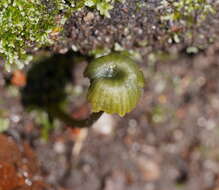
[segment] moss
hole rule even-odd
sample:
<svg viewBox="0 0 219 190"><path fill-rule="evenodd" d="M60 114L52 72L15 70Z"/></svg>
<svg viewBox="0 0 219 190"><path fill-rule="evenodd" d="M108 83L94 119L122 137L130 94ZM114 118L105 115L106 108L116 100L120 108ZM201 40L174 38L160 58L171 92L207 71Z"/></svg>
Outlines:
<svg viewBox="0 0 219 190"><path fill-rule="evenodd" d="M110 17L109 11L113 8L113 5L112 5L114 2L114 0L85 0L84 3L85 6L92 7L96 8L100 13L102 15L107 16L105 17Z"/></svg>
<svg viewBox="0 0 219 190"><path fill-rule="evenodd" d="M6 67L9 69L12 64L22 67L24 63L29 61L30 57L27 53L28 49L34 48L35 50L43 46L50 45L52 41L49 36L52 32L56 28L58 24L55 20L58 10L54 8L55 9L49 9L39 0L32 0L28 1L24 0L1 0L0 3L0 54L4 59L6 63ZM54 4L58 7L61 3L57 1Z"/></svg>
<svg viewBox="0 0 219 190"><path fill-rule="evenodd" d="M74 10L78 10L79 8L83 8L85 6L91 8L97 9L99 11L100 15L101 15L105 16L109 18L110 16L110 15L109 11L113 9L114 5L114 4L116 1L119 2L124 3L125 0L82 0L78 1L72 0L72 4L74 4Z"/></svg>
<svg viewBox="0 0 219 190"><path fill-rule="evenodd" d="M163 0L162 2L161 0L162 7L166 10L164 15L160 18L163 20L166 20L187 26L191 26L195 24L199 24L206 19L206 16L210 14L215 12L215 11L211 4L206 0L177 0L179 1L171 0L172 1Z"/></svg>
<svg viewBox="0 0 219 190"><path fill-rule="evenodd" d="M71 15L72 11L77 10L85 6L93 7L99 10L102 15L109 17L109 10L113 9L112 3L114 3L114 0L85 0L77 1L73 0L69 1L59 0L0 0L0 56L4 58L6 70L9 70L13 67L23 67L25 63L29 63L32 57L28 52L32 52L40 48L51 45L56 39L57 34L61 31L67 17Z"/></svg>
<svg viewBox="0 0 219 190"><path fill-rule="evenodd" d="M167 42L170 44L174 43L189 42L189 46L194 46L194 45L201 49L204 49L206 45L200 44L202 43L197 44L193 44L198 38L202 39L201 34L196 33L197 29L202 27L201 26L206 22L204 22L207 18L207 17L216 13L213 2L208 0L176 0L178 1L172 0L162 0L161 3L160 9L161 11L161 15L160 19L162 24L161 24L164 30L167 31Z"/></svg>

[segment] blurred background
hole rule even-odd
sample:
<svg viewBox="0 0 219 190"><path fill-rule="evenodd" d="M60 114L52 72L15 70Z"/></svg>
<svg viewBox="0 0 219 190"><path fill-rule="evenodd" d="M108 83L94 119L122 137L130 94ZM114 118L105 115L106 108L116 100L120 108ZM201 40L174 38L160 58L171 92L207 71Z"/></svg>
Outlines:
<svg viewBox="0 0 219 190"><path fill-rule="evenodd" d="M60 90L58 86L60 80L53 79L59 72L55 66L60 65L43 62L44 73L40 68L41 63L34 64L28 68L29 72L18 70L11 74L1 72L0 79L0 110L1 136L0 163L6 161L3 172L0 168L0 185L7 189L13 189L18 186L22 189L28 188L43 189L111 190L142 190L189 189L217 190L219 186L218 182L219 166L219 132L218 128L219 102L218 92L219 88L217 77L219 73L219 45L211 45L206 52L193 56L172 57L166 54L151 54L148 58L146 65L143 61L140 66L145 75L146 83L142 97L138 105L133 111L122 118L116 115L103 114L101 118L89 129L71 128L56 120L51 124L48 114L44 110L34 109L27 109L22 103L24 89L32 88L36 97L37 84L46 89L39 90L40 100L47 94L51 97L57 94L54 90ZM86 101L86 93L90 81L82 75L87 63L81 60L67 71L70 72L69 81L64 88L68 96L67 96L64 104L66 109L76 118L85 118L89 113L90 108ZM29 73L38 80L30 84ZM30 91L27 99L32 101ZM62 73L66 76L62 65Z"/></svg>

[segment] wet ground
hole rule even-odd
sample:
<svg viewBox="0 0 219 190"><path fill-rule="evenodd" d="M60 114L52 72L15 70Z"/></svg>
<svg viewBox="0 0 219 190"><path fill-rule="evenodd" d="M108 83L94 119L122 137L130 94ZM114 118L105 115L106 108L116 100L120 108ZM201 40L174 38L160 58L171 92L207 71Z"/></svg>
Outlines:
<svg viewBox="0 0 219 190"><path fill-rule="evenodd" d="M1 69L0 76L0 117L1 129L8 128L0 137L0 189L5 190L25 189L30 190L46 190L50 189L65 190L176 190L219 190L219 132L218 128L219 118L219 85L218 81L219 71L219 41L217 37L219 33L219 15L210 16L201 26L193 28L194 37L192 41L182 41L178 43L168 43L169 33L161 27L158 21L159 13L156 8L160 1L149 1L147 7L137 13L134 8L136 1L130 1L115 8L111 13L112 19L102 18L95 13L95 17L89 16L85 18L90 10L85 10L74 14L65 29L69 38L67 47L74 45L84 54L96 47L104 45L111 48L115 42L124 47L137 50L143 55L143 59L139 63L144 73L146 81L143 95L136 109L122 118L115 115L104 114L90 129L72 129L62 123L55 121L53 131L48 133L49 119L45 112L33 110L29 112L21 103L22 97L20 91L25 85L27 72L17 72L10 76ZM71 76L66 87L68 94L67 107L74 117L79 118L86 116L89 111L89 107L86 103L86 93L89 83L87 79L83 78L83 71L87 63L83 59L69 69ZM186 48L191 46L199 48L198 53L186 53ZM62 43L53 48L64 52ZM146 39L148 45L138 45ZM50 67L47 82L52 71ZM208 41L214 35L214 41ZM132 14L137 14L134 18ZM126 31L122 32L127 27Z"/></svg>

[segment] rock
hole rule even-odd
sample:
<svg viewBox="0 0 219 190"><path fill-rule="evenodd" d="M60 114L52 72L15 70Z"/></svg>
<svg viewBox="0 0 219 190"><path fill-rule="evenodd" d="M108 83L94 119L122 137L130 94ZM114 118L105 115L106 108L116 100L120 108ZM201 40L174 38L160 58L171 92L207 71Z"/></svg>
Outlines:
<svg viewBox="0 0 219 190"><path fill-rule="evenodd" d="M88 12L86 16L83 18L85 22L88 22L94 19L94 14L92 12Z"/></svg>
<svg viewBox="0 0 219 190"><path fill-rule="evenodd" d="M110 176L106 178L104 190L124 190L125 188L125 174L120 171L114 171Z"/></svg>
<svg viewBox="0 0 219 190"><path fill-rule="evenodd" d="M160 175L160 168L158 164L154 161L147 158L142 157L138 157L140 158L137 158L137 164L139 168L142 173L142 176L145 181L154 181L159 179Z"/></svg>
<svg viewBox="0 0 219 190"><path fill-rule="evenodd" d="M115 126L115 122L112 115L111 115L104 113L97 122L93 124L93 127L94 131L100 134L105 135L111 135L113 132Z"/></svg>
<svg viewBox="0 0 219 190"><path fill-rule="evenodd" d="M36 157L35 153L32 149L27 143L19 142L19 147L18 144L13 139L5 135L1 134L0 135L0 142L1 146L0 151L0 190L48 190L49 188L47 184L38 180L40 178L39 175L40 172L39 169L38 161Z"/></svg>
<svg viewBox="0 0 219 190"><path fill-rule="evenodd" d="M14 165L1 161L0 162L0 190L12 190L16 188L17 187L21 186L25 184L25 180L24 177L20 176L16 171L16 169Z"/></svg>

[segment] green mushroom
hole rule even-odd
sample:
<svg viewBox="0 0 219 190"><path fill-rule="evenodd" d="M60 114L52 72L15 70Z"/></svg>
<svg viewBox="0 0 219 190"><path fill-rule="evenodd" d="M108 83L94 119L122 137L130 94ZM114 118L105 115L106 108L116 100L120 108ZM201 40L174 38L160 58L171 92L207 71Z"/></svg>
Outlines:
<svg viewBox="0 0 219 190"><path fill-rule="evenodd" d="M131 58L120 53L111 53L111 54L97 58L88 65L84 73L84 75L90 79L91 83L89 88L87 97L92 106L92 112L98 112L103 111L110 114L116 113L122 116L131 111L137 104L139 100L142 93L142 89L144 86L144 77L142 72Z"/></svg>

